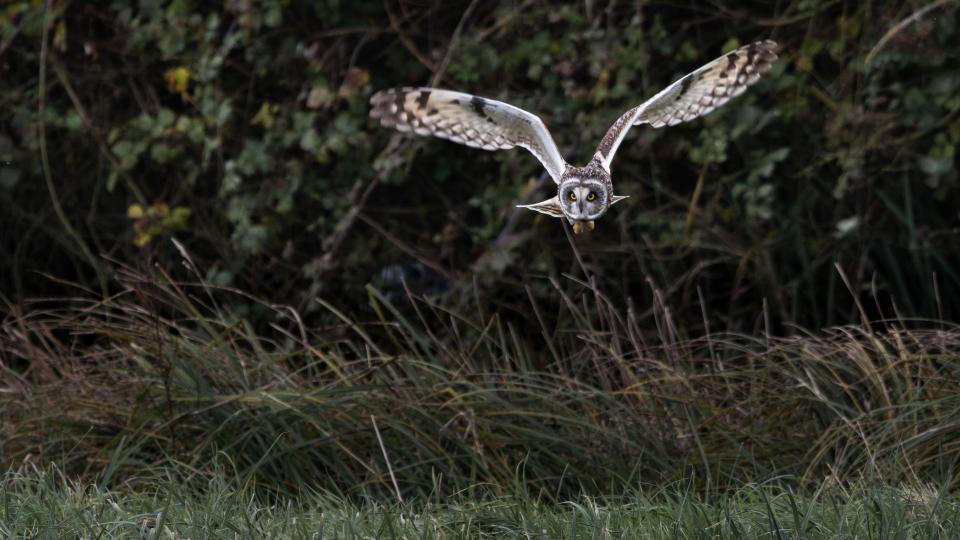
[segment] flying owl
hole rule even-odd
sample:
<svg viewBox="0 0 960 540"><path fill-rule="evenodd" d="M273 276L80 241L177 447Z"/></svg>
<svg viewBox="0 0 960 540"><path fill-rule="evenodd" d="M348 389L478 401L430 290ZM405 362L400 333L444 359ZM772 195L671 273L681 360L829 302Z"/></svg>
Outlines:
<svg viewBox="0 0 960 540"><path fill-rule="evenodd" d="M393 127L400 131L445 138L457 143L493 151L521 146L537 157L558 186L556 195L538 203L518 206L559 218L567 217L575 233L594 229L595 223L611 206L628 197L614 194L610 166L615 153L629 129L634 125L648 124L655 128L674 125L707 114L741 93L772 68L778 46L774 41L766 40L741 47L718 58L681 78L642 104L622 114L605 134L589 163L581 168L566 163L552 137L538 116L503 102L449 90L405 87L380 91L372 96L370 116L386 127Z"/></svg>

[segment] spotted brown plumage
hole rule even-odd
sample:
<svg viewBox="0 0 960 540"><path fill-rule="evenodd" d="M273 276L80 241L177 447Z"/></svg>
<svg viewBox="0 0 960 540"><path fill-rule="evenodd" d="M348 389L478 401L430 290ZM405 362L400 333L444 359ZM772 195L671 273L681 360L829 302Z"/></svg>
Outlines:
<svg viewBox="0 0 960 540"><path fill-rule="evenodd" d="M554 179L558 182L565 164L555 143L540 118L526 111L502 102L453 91L428 88L413 88L407 87L380 91L371 97L371 117L380 120L381 125L422 135L432 135L470 146L490 150L508 149L518 146L528 149L539 159Z"/></svg>
<svg viewBox="0 0 960 540"><path fill-rule="evenodd" d="M521 206L547 215L568 218L576 233L593 229L595 219L601 217L612 205L627 197L614 195L610 171L611 161L627 132L633 125L648 124L655 128L675 125L707 114L741 93L771 69L779 45L768 39L741 47L718 58L681 78L642 104L621 115L605 134L590 162L585 167L574 167L565 162L540 117L509 104L473 95L441 89L405 87L379 91L371 97L371 117L379 120L381 125L421 135L432 135L470 146L490 150L508 149L518 146L528 149L539 159L558 186L557 195L538 203Z"/></svg>
<svg viewBox="0 0 960 540"><path fill-rule="evenodd" d="M655 128L670 126L705 115L742 93L772 68L778 46L774 41L768 40L747 45L718 58L675 82L642 104L624 113L606 133L597 150L602 155L605 165L609 167L616 150L631 126L647 123Z"/></svg>

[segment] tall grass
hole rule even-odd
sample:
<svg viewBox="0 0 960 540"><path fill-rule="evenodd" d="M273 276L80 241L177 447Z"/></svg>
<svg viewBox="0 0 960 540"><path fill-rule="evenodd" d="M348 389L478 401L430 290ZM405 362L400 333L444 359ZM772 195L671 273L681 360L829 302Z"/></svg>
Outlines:
<svg viewBox="0 0 960 540"><path fill-rule="evenodd" d="M697 491L716 492L752 479L786 474L800 485L845 484L866 478L889 484L923 485L930 480L956 487L960 416L960 327L946 322L882 321L793 337L722 335L683 338L671 322L669 305L654 305L656 329L641 328L635 309L616 307L603 292L584 282L577 297L552 283L566 302L556 327L543 326L542 335L519 335L514 326L479 301L473 313L455 312L412 294L394 303L370 288L371 321L352 320L320 301L342 324L306 329L293 309L261 302L254 305L273 314L269 328L257 329L227 307L240 291L214 288L197 277L185 280L117 265L114 294L106 299L82 290L74 297L9 308L1 327L3 390L0 394L0 458L5 468L57 462L66 473L93 480L105 488L122 481L136 483L141 471L163 469L188 482L203 481L226 456L241 477L269 491L289 494L312 488L347 497L361 495L395 499L482 489L491 493L530 493L553 498L580 492L600 493L685 479ZM531 300L531 315L543 320Z"/></svg>

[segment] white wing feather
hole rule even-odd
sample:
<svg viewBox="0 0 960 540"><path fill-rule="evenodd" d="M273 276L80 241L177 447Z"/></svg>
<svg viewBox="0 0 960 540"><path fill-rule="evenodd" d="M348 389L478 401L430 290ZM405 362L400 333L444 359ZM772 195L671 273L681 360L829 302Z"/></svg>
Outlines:
<svg viewBox="0 0 960 540"><path fill-rule="evenodd" d="M459 92L430 88L413 88L408 87L379 91L370 98L370 117L380 120L381 125L421 135L431 135L469 146L489 150L507 149L519 146L527 149L537 157L557 184L566 165L553 139L540 118L535 115L506 103Z"/></svg>
<svg viewBox="0 0 960 540"><path fill-rule="evenodd" d="M777 58L776 51L779 45L770 39L741 47L716 59L678 80L639 106L624 113L606 133L597 150L601 154L603 164L609 171L611 159L631 126L647 123L656 128L678 124L707 114L743 92L771 69L773 63Z"/></svg>

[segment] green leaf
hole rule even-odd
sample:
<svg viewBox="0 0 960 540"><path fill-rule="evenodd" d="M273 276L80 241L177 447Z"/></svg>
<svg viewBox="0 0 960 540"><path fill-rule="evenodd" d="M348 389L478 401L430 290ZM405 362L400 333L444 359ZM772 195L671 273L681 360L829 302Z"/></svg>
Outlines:
<svg viewBox="0 0 960 540"><path fill-rule="evenodd" d="M13 188L18 182L22 172L17 168L6 165L0 165L0 187L7 189Z"/></svg>
<svg viewBox="0 0 960 540"><path fill-rule="evenodd" d="M938 176L946 174L954 169L954 158L951 156L938 158L929 156L925 156L919 159L920 168L925 173L932 176Z"/></svg>

